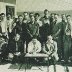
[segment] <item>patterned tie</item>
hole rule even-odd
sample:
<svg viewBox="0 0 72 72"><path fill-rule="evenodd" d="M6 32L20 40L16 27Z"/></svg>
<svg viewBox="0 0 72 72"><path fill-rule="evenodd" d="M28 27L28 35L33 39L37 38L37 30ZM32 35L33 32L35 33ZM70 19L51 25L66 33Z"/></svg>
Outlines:
<svg viewBox="0 0 72 72"><path fill-rule="evenodd" d="M71 27L69 23L67 26L66 32L70 32L71 31Z"/></svg>

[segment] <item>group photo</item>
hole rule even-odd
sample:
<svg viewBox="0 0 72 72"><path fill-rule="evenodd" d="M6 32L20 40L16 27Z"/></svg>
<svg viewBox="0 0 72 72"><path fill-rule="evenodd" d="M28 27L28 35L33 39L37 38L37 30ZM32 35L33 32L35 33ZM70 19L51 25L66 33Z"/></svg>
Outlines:
<svg viewBox="0 0 72 72"><path fill-rule="evenodd" d="M29 12L27 8L27 11L22 11L22 9L24 5L21 5L22 8L19 10L21 10L20 12L16 10L17 3L21 1L13 0L7 1L9 0L2 0L4 1L0 1L0 7L3 9L0 9L0 65L4 64L6 65L5 63L13 65L17 65L20 67L16 69L20 70L23 66L25 70L24 72L28 69L28 67L30 68L34 66L36 66L36 67L40 65L42 67L38 67L39 70L43 71L42 68L43 66L47 66L47 71L44 71L45 72L53 72L53 71L49 71L53 68L49 69L51 65L55 66L53 67L54 72L58 72L57 69L58 65L64 66L65 70L64 72L71 72L69 68L69 65L71 68L72 64L72 17L71 13L63 12L59 13L59 9L58 12L54 11L52 11L44 6L43 10L41 6L42 12L36 11L36 10L33 6L34 4L35 6L35 2L34 1L33 3L32 8ZM26 0L24 0L24 1L27 5L27 6L23 8L26 10L26 7L28 7L28 4ZM35 7L39 10L40 7ZM35 9L35 11L30 11L33 9ZM22 0L21 4L23 4L23 1ZM36 2L36 3L40 4L37 1ZM50 2L52 2L51 0ZM46 3L45 1L44 3ZM5 5L5 9L4 7ZM13 70L12 72L14 72ZM19 7L19 4L18 5ZM19 64L21 65L18 65Z"/></svg>

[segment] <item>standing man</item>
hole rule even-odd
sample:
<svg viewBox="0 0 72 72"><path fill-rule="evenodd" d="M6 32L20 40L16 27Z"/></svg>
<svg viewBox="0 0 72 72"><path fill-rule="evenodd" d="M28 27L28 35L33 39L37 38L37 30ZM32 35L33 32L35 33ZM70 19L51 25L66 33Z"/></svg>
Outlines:
<svg viewBox="0 0 72 72"><path fill-rule="evenodd" d="M23 16L21 15L18 16L18 21L16 22L16 26L14 28L12 32L13 32L13 35L17 34L16 33L20 34L20 35L22 39L22 33L23 35L22 31L23 33L22 29L23 21Z"/></svg>
<svg viewBox="0 0 72 72"><path fill-rule="evenodd" d="M39 34L39 24L37 23L35 23L34 14L32 13L30 13L30 22L28 24L28 32L30 40L34 37L36 37L37 38Z"/></svg>
<svg viewBox="0 0 72 72"><path fill-rule="evenodd" d="M55 14L53 13L51 13L50 17L49 21L50 19L50 29L52 35L53 33L53 29L55 22Z"/></svg>
<svg viewBox="0 0 72 72"><path fill-rule="evenodd" d="M39 13L35 13L34 18L35 16L35 22L39 24L39 28L40 27L42 26L42 22L40 20L40 14Z"/></svg>
<svg viewBox="0 0 72 72"><path fill-rule="evenodd" d="M58 23L60 23L59 19L59 15L57 14L55 14L54 17L55 18L53 30L52 36L53 35L56 37L60 31L60 29L58 28L60 24Z"/></svg>
<svg viewBox="0 0 72 72"><path fill-rule="evenodd" d="M24 12L23 14L24 18L23 16L23 21L24 23L28 23L29 21L29 17L28 12Z"/></svg>
<svg viewBox="0 0 72 72"><path fill-rule="evenodd" d="M1 23L2 35L8 37L7 30L7 26L6 22L5 15L4 13L1 13Z"/></svg>
<svg viewBox="0 0 72 72"><path fill-rule="evenodd" d="M13 32L12 31L12 25L13 19L12 19L10 14L7 14L7 28L9 33Z"/></svg>
<svg viewBox="0 0 72 72"><path fill-rule="evenodd" d="M7 14L7 19L6 24L7 22L7 28L9 39L11 39L11 38L12 34L11 36L12 28L13 19L12 19L10 14Z"/></svg>
<svg viewBox="0 0 72 72"><path fill-rule="evenodd" d="M60 60L64 60L64 43L63 39L64 35L64 28L67 23L66 16L67 15L63 14L61 15L62 21L60 23L61 30L59 36L60 34L61 43L61 47L59 51L59 54Z"/></svg>
<svg viewBox="0 0 72 72"><path fill-rule="evenodd" d="M49 18L49 12L46 8L44 11L44 15L41 19L42 22L44 20L42 19Z"/></svg>
<svg viewBox="0 0 72 72"><path fill-rule="evenodd" d="M62 58L62 24L58 14L55 14L55 23L53 29L53 34L52 34L55 41L57 41L58 47L58 53L60 61Z"/></svg>
<svg viewBox="0 0 72 72"><path fill-rule="evenodd" d="M50 36L50 25L49 16L49 12L46 8L44 11L44 17L42 18L42 22L43 24L41 28L40 27L40 31L41 43L45 42L47 39L46 39L49 34Z"/></svg>
<svg viewBox="0 0 72 72"><path fill-rule="evenodd" d="M38 39L41 43L40 31L41 28L43 24L42 25L42 21L40 21L40 14L39 13L35 13L34 18L35 16L35 23L38 24L39 24L39 34Z"/></svg>
<svg viewBox="0 0 72 72"><path fill-rule="evenodd" d="M64 26L64 34L63 38L64 46L64 58L65 62L68 62L68 60L71 55L71 43L72 31L72 24L71 17L72 16L68 15L67 15L66 19L67 17L67 22Z"/></svg>

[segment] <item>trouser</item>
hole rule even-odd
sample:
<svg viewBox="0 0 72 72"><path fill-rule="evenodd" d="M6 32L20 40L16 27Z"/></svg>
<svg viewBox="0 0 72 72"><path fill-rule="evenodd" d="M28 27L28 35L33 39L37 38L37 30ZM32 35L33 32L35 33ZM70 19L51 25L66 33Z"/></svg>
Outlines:
<svg viewBox="0 0 72 72"><path fill-rule="evenodd" d="M54 54L48 58L44 58L44 60L53 59L54 58L57 62L59 58L57 53L56 53Z"/></svg>
<svg viewBox="0 0 72 72"><path fill-rule="evenodd" d="M4 59L6 59L8 54L7 48L7 44L5 44L2 46L2 50L1 57Z"/></svg>
<svg viewBox="0 0 72 72"><path fill-rule="evenodd" d="M69 36L65 35L64 38L64 60L67 61L71 55L71 36Z"/></svg>
<svg viewBox="0 0 72 72"><path fill-rule="evenodd" d="M59 59L61 59L59 60L64 59L64 53L63 42L63 38L61 37L59 37L57 41L58 53Z"/></svg>

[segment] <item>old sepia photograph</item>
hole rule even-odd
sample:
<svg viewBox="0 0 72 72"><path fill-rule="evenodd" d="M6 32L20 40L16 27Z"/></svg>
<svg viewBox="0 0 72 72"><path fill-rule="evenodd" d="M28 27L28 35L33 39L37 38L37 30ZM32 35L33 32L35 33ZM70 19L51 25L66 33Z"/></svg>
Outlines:
<svg viewBox="0 0 72 72"><path fill-rule="evenodd" d="M72 0L0 0L0 72L72 72Z"/></svg>

